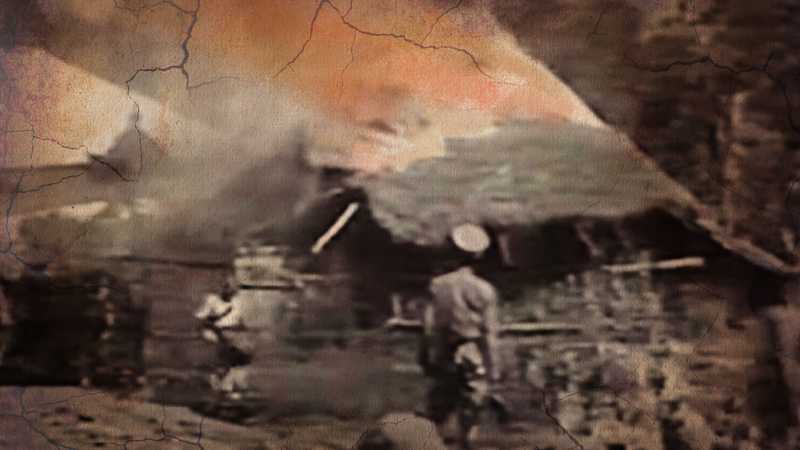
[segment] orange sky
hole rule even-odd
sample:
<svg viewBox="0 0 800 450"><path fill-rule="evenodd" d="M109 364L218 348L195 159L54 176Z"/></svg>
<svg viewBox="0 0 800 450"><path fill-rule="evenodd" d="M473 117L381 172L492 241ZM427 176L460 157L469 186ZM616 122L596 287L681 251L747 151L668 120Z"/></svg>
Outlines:
<svg viewBox="0 0 800 450"><path fill-rule="evenodd" d="M36 142L37 165L84 160L86 151L102 155L120 134L129 129L138 100L140 126L169 152L194 119L192 96L218 95L214 80L239 80L262 85L319 115L345 125L378 117L394 121L411 104L426 115L445 136L476 133L498 119L517 118L580 122L600 127L600 122L573 93L546 69L527 57L478 2L464 2L460 8L451 9L457 2L375 0L358 2L302 0L202 0L186 46L191 55L184 66L191 84L203 86L187 93L179 66L184 54L181 45L193 20L194 1L158 2L144 8L142 1L117 2L130 9L118 9L111 0L51 0L41 2L52 27L46 45L50 52L21 47L4 56L6 70L15 78L1 118L8 129L11 122L33 125L39 135L58 140L69 148L42 139ZM5 166L27 165L31 150L6 141L4 146ZM126 82L135 74L132 97L128 97ZM197 127L219 127L219 123L202 123ZM174 67L167 72L152 69Z"/></svg>
<svg viewBox="0 0 800 450"><path fill-rule="evenodd" d="M347 2L285 1L241 1L208 3L208 25L198 28L198 40L209 43L205 64L219 66L221 76L227 71L271 78L278 74L276 82L307 94L318 105L350 119L382 113L407 96L436 109L476 110L498 116L596 121L581 102L549 72L532 61L517 48L511 38L500 30L487 10L478 6L448 11L447 5L435 7L420 0L356 2L347 17ZM375 94L389 88L398 94L392 99ZM313 33L300 56L299 51L307 40L316 11Z"/></svg>

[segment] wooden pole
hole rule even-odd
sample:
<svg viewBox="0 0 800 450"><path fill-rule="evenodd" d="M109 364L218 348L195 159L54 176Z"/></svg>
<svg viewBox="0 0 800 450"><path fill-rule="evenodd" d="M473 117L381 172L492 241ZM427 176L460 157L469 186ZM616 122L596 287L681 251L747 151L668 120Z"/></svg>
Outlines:
<svg viewBox="0 0 800 450"><path fill-rule="evenodd" d="M318 254L327 244L348 222L359 208L359 204L354 202L349 204L345 210L328 230L316 241L311 250L313 254Z"/></svg>
<svg viewBox="0 0 800 450"><path fill-rule="evenodd" d="M603 269L612 273L622 273L639 272L649 270L670 270L684 268L703 267L706 261L701 257L687 257L676 259L653 262L644 262L631 264L617 265L604 265Z"/></svg>
<svg viewBox="0 0 800 450"><path fill-rule="evenodd" d="M569 334L580 333L584 330L580 324L549 322L518 322L503 324L500 328L501 333L508 334ZM396 318L396 317L388 320L383 326L388 329L405 330L417 332L422 332L422 324L419 320Z"/></svg>

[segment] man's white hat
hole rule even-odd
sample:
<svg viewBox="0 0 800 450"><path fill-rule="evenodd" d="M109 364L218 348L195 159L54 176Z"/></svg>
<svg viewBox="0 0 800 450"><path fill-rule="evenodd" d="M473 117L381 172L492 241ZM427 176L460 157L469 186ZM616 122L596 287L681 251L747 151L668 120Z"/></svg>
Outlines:
<svg viewBox="0 0 800 450"><path fill-rule="evenodd" d="M471 224L463 224L454 228L451 234L451 238L456 246L461 250L472 253L480 253L486 250L490 245L490 239L484 228Z"/></svg>

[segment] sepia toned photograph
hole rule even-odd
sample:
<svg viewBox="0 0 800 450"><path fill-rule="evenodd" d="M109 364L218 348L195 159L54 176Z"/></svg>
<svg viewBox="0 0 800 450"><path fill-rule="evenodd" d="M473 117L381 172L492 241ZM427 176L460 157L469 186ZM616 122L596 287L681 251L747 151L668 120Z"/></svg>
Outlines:
<svg viewBox="0 0 800 450"><path fill-rule="evenodd" d="M688 0L0 0L0 415L0 450L93 449L148 450L800 450L800 0Z"/></svg>

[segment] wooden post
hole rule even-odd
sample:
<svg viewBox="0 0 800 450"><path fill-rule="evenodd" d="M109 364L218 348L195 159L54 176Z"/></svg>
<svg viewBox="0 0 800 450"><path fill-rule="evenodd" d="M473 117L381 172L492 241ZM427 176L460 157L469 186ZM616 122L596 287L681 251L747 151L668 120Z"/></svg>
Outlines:
<svg viewBox="0 0 800 450"><path fill-rule="evenodd" d="M500 253L502 258L503 264L509 267L515 267L515 265L511 251L510 240L511 237L509 232L505 231L501 231L497 236L498 245Z"/></svg>
<svg viewBox="0 0 800 450"><path fill-rule="evenodd" d="M345 210L328 230L316 241L311 250L313 254L318 254L327 244L348 222L359 208L359 204L354 202L349 204Z"/></svg>
<svg viewBox="0 0 800 450"><path fill-rule="evenodd" d="M578 334L583 332L583 326L579 324L552 322L518 322L516 323L509 323L501 325L500 330L502 334L517 334L521 335L532 334ZM423 326L422 322L418 320L398 318L391 318L383 325L387 329L406 330L416 332L421 332Z"/></svg>
<svg viewBox="0 0 800 450"><path fill-rule="evenodd" d="M703 267L706 261L701 257L688 257L676 259L653 262L647 261L631 264L606 265L602 267L607 271L613 273L620 273L639 272L651 270L671 270L685 268Z"/></svg>

